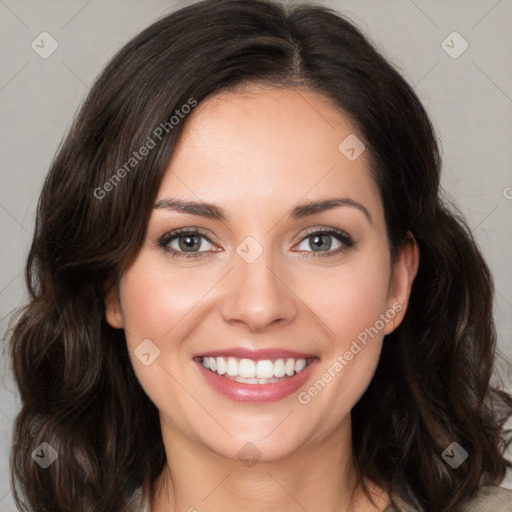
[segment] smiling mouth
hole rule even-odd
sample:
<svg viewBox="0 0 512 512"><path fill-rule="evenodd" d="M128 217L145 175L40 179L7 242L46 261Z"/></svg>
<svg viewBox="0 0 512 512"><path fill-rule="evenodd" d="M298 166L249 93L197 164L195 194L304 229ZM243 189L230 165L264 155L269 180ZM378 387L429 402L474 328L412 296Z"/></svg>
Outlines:
<svg viewBox="0 0 512 512"><path fill-rule="evenodd" d="M309 365L314 358L285 358L254 360L245 358L225 357L210 357L204 356L196 358L206 369L215 374L240 383L251 384L266 384L288 379L301 372Z"/></svg>

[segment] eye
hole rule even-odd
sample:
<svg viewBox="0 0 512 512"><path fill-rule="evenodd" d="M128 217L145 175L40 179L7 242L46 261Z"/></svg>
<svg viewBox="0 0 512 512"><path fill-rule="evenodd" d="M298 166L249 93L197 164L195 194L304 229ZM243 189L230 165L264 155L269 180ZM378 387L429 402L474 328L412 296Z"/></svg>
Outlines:
<svg viewBox="0 0 512 512"><path fill-rule="evenodd" d="M213 244L209 237L196 228L181 228L165 234L158 240L158 245L168 252L174 257L193 258L201 258L205 253L212 252L218 252L218 250L199 250L205 245L203 242ZM333 256L346 251L356 245L349 234L335 228L327 228L319 230L310 230L303 238L299 244L309 244L313 249L311 252L304 248L298 250L314 253L310 257L316 257ZM331 251L333 237L338 243L338 247Z"/></svg>
<svg viewBox="0 0 512 512"><path fill-rule="evenodd" d="M174 256L189 258L196 258L201 257L203 253L209 251L199 251L205 241L211 244L214 243L205 234L194 228L181 228L167 233L160 238L157 244Z"/></svg>
<svg viewBox="0 0 512 512"><path fill-rule="evenodd" d="M309 231L303 239L302 238L301 244L306 244L313 248L312 252L305 249L301 249L309 252L317 253L307 257L317 257L332 256L347 251L355 245L353 239L346 233L340 230L333 228L325 228L327 229ZM333 250L331 250L333 238L337 240L339 246Z"/></svg>

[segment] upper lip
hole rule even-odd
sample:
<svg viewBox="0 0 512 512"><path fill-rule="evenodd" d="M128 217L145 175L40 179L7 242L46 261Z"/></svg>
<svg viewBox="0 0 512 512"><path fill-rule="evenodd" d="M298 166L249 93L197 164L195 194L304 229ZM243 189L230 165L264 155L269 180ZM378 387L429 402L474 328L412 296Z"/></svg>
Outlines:
<svg viewBox="0 0 512 512"><path fill-rule="evenodd" d="M246 348L238 347L219 350L211 350L206 352L202 352L194 356L195 358L204 357L231 357L243 359L261 360L270 359L290 358L299 359L305 359L317 357L314 354L294 351L293 350L278 348Z"/></svg>

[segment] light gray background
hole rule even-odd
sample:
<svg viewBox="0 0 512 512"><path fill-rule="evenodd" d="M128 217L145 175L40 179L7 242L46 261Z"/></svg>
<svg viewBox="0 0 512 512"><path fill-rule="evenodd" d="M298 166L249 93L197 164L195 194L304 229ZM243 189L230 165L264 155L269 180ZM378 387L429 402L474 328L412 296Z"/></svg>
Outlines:
<svg viewBox="0 0 512 512"><path fill-rule="evenodd" d="M333 1L318 2L347 14L402 71L425 105L441 140L444 160L443 186L456 200L469 222L495 277L496 287L495 317L498 329L500 351L512 360L512 276L510 260L512 235L512 0L397 0ZM175 2L160 0L68 0L64 1L0 0L0 28L1 50L0 82L1 152L0 222L2 232L2 252L0 270L0 330L4 334L11 311L26 300L23 277L23 269L32 234L35 209L42 182L58 144L69 126L75 111L106 62L132 37L162 15L192 2ZM0 401L0 511L16 511L10 492L8 466L13 420L20 405L7 362L4 357ZM44 60L31 47L31 42L46 30L58 43L58 50ZM456 59L443 50L442 44L452 46L451 53L462 50L461 39L447 38L455 30L470 46ZM512 371L503 365L508 382L512 382ZM512 488L511 476L502 484Z"/></svg>

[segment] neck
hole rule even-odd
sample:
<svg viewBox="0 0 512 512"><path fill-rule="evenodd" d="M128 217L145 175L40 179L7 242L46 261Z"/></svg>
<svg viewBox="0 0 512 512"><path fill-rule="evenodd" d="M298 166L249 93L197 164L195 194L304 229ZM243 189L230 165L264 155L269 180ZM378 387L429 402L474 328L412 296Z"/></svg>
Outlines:
<svg viewBox="0 0 512 512"><path fill-rule="evenodd" d="M288 512L292 510L300 510L330 512L380 512L388 502L387 497L375 486L369 485L370 492L377 506L372 505L358 484L354 465L352 459L350 418L328 439L307 443L284 458L266 461L264 457L259 461L245 462L226 458L189 439L163 423L162 430L167 459L164 469L157 479L155 496L151 508L151 512L175 512L179 511L198 512L205 510L222 510L226 512L259 512L266 509L275 512Z"/></svg>

